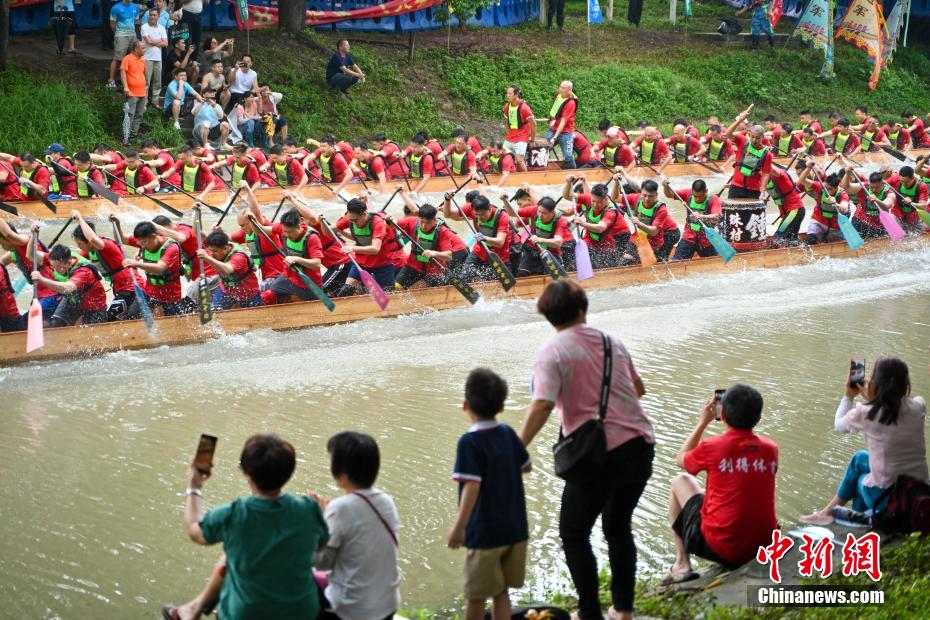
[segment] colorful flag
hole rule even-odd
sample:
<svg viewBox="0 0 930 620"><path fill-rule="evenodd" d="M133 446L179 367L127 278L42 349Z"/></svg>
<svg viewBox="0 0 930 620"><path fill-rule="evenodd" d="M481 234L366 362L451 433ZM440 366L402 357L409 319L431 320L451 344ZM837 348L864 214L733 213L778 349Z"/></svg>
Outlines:
<svg viewBox="0 0 930 620"><path fill-rule="evenodd" d="M874 66L868 84L870 90L874 90L878 83L883 62L883 33L884 21L881 6L876 0L852 0L840 24L835 31L835 37L849 42L866 51Z"/></svg>
<svg viewBox="0 0 930 620"><path fill-rule="evenodd" d="M811 0L799 20L794 33L803 40L810 42L812 46L823 50L825 59L819 76L828 80L835 77L833 66L833 29L834 21L833 2L829 0Z"/></svg>
<svg viewBox="0 0 930 620"><path fill-rule="evenodd" d="M685 14L686 16L691 17L692 15L692 4L691 0L684 0L684 4Z"/></svg>
<svg viewBox="0 0 930 620"><path fill-rule="evenodd" d="M895 50L904 22L903 18L906 6L906 0L898 0L895 4L891 12L886 21L884 35L884 46L882 59L885 67L891 63L893 54Z"/></svg>
<svg viewBox="0 0 930 620"><path fill-rule="evenodd" d="M602 15L598 0L588 0L588 24L598 24L602 23Z"/></svg>
<svg viewBox="0 0 930 620"><path fill-rule="evenodd" d="M340 22L353 19L359 19L380 18L406 14L429 8L442 2L444 0L389 0L382 4L372 5L346 11L325 11L307 10L305 14L305 26L309 27ZM242 20L241 9L236 11L238 30L250 30L276 27L278 23L278 11L277 7L247 5L249 20ZM236 0L240 3L248 0Z"/></svg>
<svg viewBox="0 0 930 620"><path fill-rule="evenodd" d="M783 0L772 0L768 10L768 16L771 27L774 30L783 13Z"/></svg>

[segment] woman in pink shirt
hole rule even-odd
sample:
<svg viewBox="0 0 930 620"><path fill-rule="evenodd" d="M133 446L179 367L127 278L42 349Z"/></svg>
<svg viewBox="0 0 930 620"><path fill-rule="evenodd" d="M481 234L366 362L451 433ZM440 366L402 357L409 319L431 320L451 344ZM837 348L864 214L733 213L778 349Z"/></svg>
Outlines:
<svg viewBox="0 0 930 620"><path fill-rule="evenodd" d="M834 508L844 506L851 501L853 510L860 512L871 510L879 512L888 500L881 498L884 491L893 485L899 475L907 475L925 482L930 478L926 457L925 429L926 407L923 397L910 397L911 387L907 365L894 355L877 359L870 380L854 386L847 382L845 395L835 413L835 431L844 433L857 432L864 434L868 450L860 450L853 455L834 498L820 511L801 517L801 521L819 524L830 524L834 519ZM867 400L856 406L854 399L861 395Z"/></svg>
<svg viewBox="0 0 930 620"><path fill-rule="evenodd" d="M562 436L567 437L588 421L597 419L600 413L606 349L609 342L611 366L608 395L604 421L607 455L601 470L580 480L573 479L566 481L562 497L559 528L568 567L578 595L580 620L602 618L598 595L598 569L590 543L590 536L597 517L601 516L610 560L613 604L608 613L611 620L632 619L636 562L636 549L631 528L632 514L651 475L655 440L652 426L638 401L645 393L645 388L623 343L586 324L588 299L580 285L570 280L561 280L547 285L536 306L558 332L539 350L533 372L533 399L518 434L527 446L545 424L554 408L558 414Z"/></svg>

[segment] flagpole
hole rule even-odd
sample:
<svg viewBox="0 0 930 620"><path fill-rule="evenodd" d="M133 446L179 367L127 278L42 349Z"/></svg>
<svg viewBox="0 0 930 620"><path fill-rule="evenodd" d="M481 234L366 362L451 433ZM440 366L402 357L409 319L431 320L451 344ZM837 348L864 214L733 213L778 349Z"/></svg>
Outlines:
<svg viewBox="0 0 930 620"><path fill-rule="evenodd" d="M912 0L907 0L907 14L905 22L904 32L902 45L905 47L907 46L907 41L909 25L910 17L911 16Z"/></svg>

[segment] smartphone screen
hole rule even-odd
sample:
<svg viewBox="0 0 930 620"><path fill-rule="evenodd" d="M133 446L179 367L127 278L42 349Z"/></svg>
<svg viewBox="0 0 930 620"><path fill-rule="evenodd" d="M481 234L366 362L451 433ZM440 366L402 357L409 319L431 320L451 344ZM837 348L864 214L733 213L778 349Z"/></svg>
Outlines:
<svg viewBox="0 0 930 620"><path fill-rule="evenodd" d="M211 473L213 465L213 457L215 450L217 441L217 437L206 434L201 434L194 462L195 468L201 473L207 475Z"/></svg>
<svg viewBox="0 0 930 620"><path fill-rule="evenodd" d="M850 365L849 382L852 387L856 387L860 386L864 383L865 375L865 358L852 358L850 361Z"/></svg>
<svg viewBox="0 0 930 620"><path fill-rule="evenodd" d="M714 398L716 410L716 415L715 419L718 421L722 418L720 418L722 410L722 399L727 389L716 389L714 392Z"/></svg>

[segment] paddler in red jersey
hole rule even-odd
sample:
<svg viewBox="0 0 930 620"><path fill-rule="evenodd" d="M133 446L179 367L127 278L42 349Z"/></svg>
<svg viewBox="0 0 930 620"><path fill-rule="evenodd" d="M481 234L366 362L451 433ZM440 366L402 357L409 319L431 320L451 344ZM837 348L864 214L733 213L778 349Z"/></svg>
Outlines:
<svg viewBox="0 0 930 620"><path fill-rule="evenodd" d="M914 231L922 232L924 228L917 212L919 210L927 212L930 201L928 194L928 184L916 176L914 169L910 166L903 166L898 173L899 177L896 181L888 183L897 190L895 205L891 212L906 227Z"/></svg>
<svg viewBox="0 0 930 620"><path fill-rule="evenodd" d="M182 313L181 298L181 276L183 269L181 262L181 248L177 241L157 233L155 223L144 221L136 225L132 235L125 240L127 244L141 249L137 259L127 258L122 262L125 268L138 268L144 272L146 280L142 286L150 306L154 309L161 308L166 316L178 315ZM137 318L141 317L140 300L136 299L128 313L129 318Z"/></svg>
<svg viewBox="0 0 930 620"><path fill-rule="evenodd" d="M504 147L513 154L516 160L517 169L521 172L527 172L527 167L525 158L528 144L535 143L537 132L537 123L531 107L523 100L520 86L512 85L506 89L506 102L503 107L504 125L507 131L504 143Z"/></svg>
<svg viewBox="0 0 930 620"><path fill-rule="evenodd" d="M384 290L394 289L396 268L394 262L394 255L400 247L395 231L385 222L383 214L370 212L366 203L358 198L352 198L346 205L346 214L334 224L335 229L353 242L346 244L342 251L347 254L352 254L360 267L368 272ZM342 297L357 294L362 290L361 275L354 263L349 271L345 285L338 295Z"/></svg>
<svg viewBox="0 0 930 620"><path fill-rule="evenodd" d="M411 244L411 250L402 269L398 272L394 286L399 290L406 290L422 280L428 288L449 284L449 276L457 274L468 257L469 251L463 240L444 222L437 217L438 210L430 204L417 205L405 192L400 191L411 214L396 220L396 224L415 240L418 246ZM442 269L430 259L437 261L446 268ZM390 221L391 215L385 217Z"/></svg>
<svg viewBox="0 0 930 620"><path fill-rule="evenodd" d="M752 107L752 105L737 116L733 124L729 126L725 134L727 138L731 139L736 149L736 160L729 186L728 197L732 199L749 198L759 198L763 189L767 184L772 171L773 154L770 147L764 145L765 138L763 126L754 125L750 128L748 137L740 133L735 133L737 129L747 119Z"/></svg>
<svg viewBox="0 0 930 620"><path fill-rule="evenodd" d="M39 271L34 271L31 275L33 281L61 294L62 298L49 322L49 327L63 327L73 325L79 320L84 325L107 322L107 299L106 292L102 284L102 277L93 263L71 251L68 247L59 244L54 246L48 254L39 250L37 259L40 264L49 263L54 271L54 277L46 277Z"/></svg>
<svg viewBox="0 0 930 620"><path fill-rule="evenodd" d="M773 237L773 246L778 247L796 246L800 244L798 233L806 211L804 206L801 192L789 171L773 166L771 176L762 199L771 198L779 210L778 226ZM799 162L801 169L805 168L806 164Z"/></svg>
<svg viewBox="0 0 930 620"><path fill-rule="evenodd" d="M298 270L318 286L322 286L322 277L321 273L323 252L319 235L302 221L300 214L296 209L290 209L281 216L281 221L270 225L261 225L262 230L272 239L283 238L287 268L283 274L277 276L261 294L262 304L267 305L285 302L291 295L305 301L312 301L318 299L299 274Z"/></svg>
<svg viewBox="0 0 930 620"><path fill-rule="evenodd" d="M446 219L458 221L469 218L478 234L475 241L481 241L506 264L510 263L510 250L512 235L510 218L503 208L494 207L485 196L474 196L470 204L466 202L460 208L452 204L452 193L446 193L444 197L443 212ZM482 244L475 242L462 270L462 278L468 281L497 279Z"/></svg>
<svg viewBox="0 0 930 620"><path fill-rule="evenodd" d="M197 256L213 267L219 277L219 286L212 299L214 309L225 310L235 307L255 307L263 304L252 258L246 250L231 242L229 236L223 231L215 230L206 237L203 248L198 250Z"/></svg>
<svg viewBox="0 0 930 620"><path fill-rule="evenodd" d="M100 273L111 285L113 300L107 309L108 320L125 319L135 299L135 284L142 282L132 270L126 268L122 265L126 257L122 247L111 238L97 234L94 224L84 220L79 211L73 209L71 217L77 224L71 235L80 251L80 255L94 264Z"/></svg>
<svg viewBox="0 0 930 620"><path fill-rule="evenodd" d="M798 183L807 189L808 194L814 198L815 204L808 227L806 241L807 245L812 245L843 240L843 235L839 228L839 213L845 216L849 216L851 207L848 194L840 188L842 172L838 172L825 176L824 171L817 166L814 161L808 161L799 176Z"/></svg>
<svg viewBox="0 0 930 620"><path fill-rule="evenodd" d="M844 159L844 164L848 166L840 187L851 196L858 196L858 206L852 219L852 224L863 239L889 236L880 220L880 208L889 211L895 206L895 195L888 187L881 172L872 172L863 186L860 178L855 171L855 164Z"/></svg>

